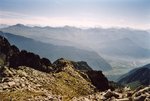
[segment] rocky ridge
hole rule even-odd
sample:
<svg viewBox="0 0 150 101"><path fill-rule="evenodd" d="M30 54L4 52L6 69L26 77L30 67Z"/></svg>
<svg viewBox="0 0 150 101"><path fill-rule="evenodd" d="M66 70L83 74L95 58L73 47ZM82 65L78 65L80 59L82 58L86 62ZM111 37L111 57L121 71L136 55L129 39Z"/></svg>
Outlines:
<svg viewBox="0 0 150 101"><path fill-rule="evenodd" d="M47 101L66 101L70 99L75 96L84 95L86 95L94 93L94 89L96 89L90 82L86 81L83 77L79 75L79 73L70 67L67 67L63 69L65 70L55 73L45 73L41 71L36 70L29 67L21 66L17 69L6 67L0 67L0 99L4 100L8 100L12 99L14 101L40 101L38 100Z"/></svg>

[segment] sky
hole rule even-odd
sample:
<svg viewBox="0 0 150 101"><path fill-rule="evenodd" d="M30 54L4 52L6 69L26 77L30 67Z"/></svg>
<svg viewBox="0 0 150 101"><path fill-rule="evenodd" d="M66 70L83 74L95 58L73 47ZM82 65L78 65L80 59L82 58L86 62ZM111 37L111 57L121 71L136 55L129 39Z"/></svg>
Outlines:
<svg viewBox="0 0 150 101"><path fill-rule="evenodd" d="M150 0L0 0L0 24L8 24L10 25L19 23L26 24L34 25L49 26L65 26L65 25L81 27L129 27L139 29L150 29Z"/></svg>

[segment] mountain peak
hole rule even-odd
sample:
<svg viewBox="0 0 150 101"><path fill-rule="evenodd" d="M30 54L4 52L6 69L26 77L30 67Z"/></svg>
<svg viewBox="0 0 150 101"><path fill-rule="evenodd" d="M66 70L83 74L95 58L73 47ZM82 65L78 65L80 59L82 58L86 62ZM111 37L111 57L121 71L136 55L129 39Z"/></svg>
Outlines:
<svg viewBox="0 0 150 101"><path fill-rule="evenodd" d="M19 23L15 25L12 26L22 27L25 27L25 25Z"/></svg>
<svg viewBox="0 0 150 101"><path fill-rule="evenodd" d="M88 71L94 70L86 63L88 62L83 61L73 62L75 61L68 60L64 58L61 58L57 60L52 64L55 66L60 67L58 68L62 67L66 67L69 66L73 68L74 69L87 71L90 70Z"/></svg>

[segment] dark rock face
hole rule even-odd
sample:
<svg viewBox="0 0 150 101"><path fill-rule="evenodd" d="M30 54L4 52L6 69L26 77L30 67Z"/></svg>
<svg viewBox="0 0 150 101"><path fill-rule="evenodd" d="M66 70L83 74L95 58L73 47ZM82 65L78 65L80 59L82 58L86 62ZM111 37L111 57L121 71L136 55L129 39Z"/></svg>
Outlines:
<svg viewBox="0 0 150 101"><path fill-rule="evenodd" d="M76 62L64 59L65 58L59 58L61 59L57 59L53 64L55 70L56 68L58 70L59 68L59 72L61 70L68 65L72 66L72 68L77 69L75 70L86 71L91 71L92 69L87 63L87 62L82 61Z"/></svg>
<svg viewBox="0 0 150 101"><path fill-rule="evenodd" d="M17 54L19 53L19 49L14 45L11 46L7 39L1 36L0 37L0 57L5 63L6 65L8 60L9 62L9 59L12 55Z"/></svg>
<svg viewBox="0 0 150 101"><path fill-rule="evenodd" d="M82 61L76 62L64 59L65 58L61 58L57 60L52 64L56 67L56 66L59 67L63 67L67 65L67 64L72 65L73 65L73 68L79 70L84 70L82 71L86 70L84 71L90 70L91 72L92 68L86 63L88 62Z"/></svg>
<svg viewBox="0 0 150 101"><path fill-rule="evenodd" d="M102 73L102 71L86 71L86 73L94 86L99 90L102 91L107 90L109 88L109 84L107 79Z"/></svg>
<svg viewBox="0 0 150 101"><path fill-rule="evenodd" d="M81 70L90 70L91 72L92 68L87 64L88 63L84 61L80 61L78 62L72 62L72 63L76 69Z"/></svg>
<svg viewBox="0 0 150 101"><path fill-rule="evenodd" d="M23 50L18 54L16 54L10 57L9 62L9 66L11 67L15 67L13 68L20 66L26 66L31 67L35 69L40 70L45 72L49 72L50 71L48 67L49 66L51 66L51 63L48 59L44 58L40 59L39 55L33 54L35 53L28 52L24 50Z"/></svg>
<svg viewBox="0 0 150 101"><path fill-rule="evenodd" d="M19 66L25 66L32 67L32 68L46 72L48 72L52 70L47 66L51 66L51 62L46 58L42 58L41 60L40 56L35 54L31 52L26 52L28 51L23 50L20 52L18 48L14 45L10 45L10 44L7 39L1 36L0 37L0 57L5 63L6 64L11 67L16 68Z"/></svg>
<svg viewBox="0 0 150 101"><path fill-rule="evenodd" d="M59 58L61 59L57 59L53 64L54 67L65 67L68 63L69 65L69 61L68 61L63 58Z"/></svg>
<svg viewBox="0 0 150 101"><path fill-rule="evenodd" d="M51 66L51 64L50 60L46 58L42 58L41 60L41 64L42 63L46 66Z"/></svg>

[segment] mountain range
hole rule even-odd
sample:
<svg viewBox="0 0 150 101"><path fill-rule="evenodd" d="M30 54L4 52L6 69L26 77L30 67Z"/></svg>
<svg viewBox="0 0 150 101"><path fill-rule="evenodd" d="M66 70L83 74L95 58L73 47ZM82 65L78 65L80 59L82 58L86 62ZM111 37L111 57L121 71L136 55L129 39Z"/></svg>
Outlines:
<svg viewBox="0 0 150 101"><path fill-rule="evenodd" d="M115 57L115 56L118 57L116 56L120 57L129 58L132 56L132 58L136 59L136 58L140 59L145 58L149 58L150 56L150 50L145 48L143 48L141 47L130 39L128 38L121 38L123 39L114 40L109 42L105 42L103 46L102 44L99 49L99 50L101 53L102 54L107 54L107 55Z"/></svg>
<svg viewBox="0 0 150 101"><path fill-rule="evenodd" d="M150 54L150 34L148 31L144 30L139 30L127 28L110 28L106 29L102 28L87 28L83 29L74 27L67 26L61 27L51 27L47 26L45 27L33 26L33 27L20 24L16 24L8 27L2 28L0 29L1 31L23 36L34 39L35 40L52 44L56 45L69 46L70 46L87 50L92 50L97 52L98 54L106 56L114 57L114 56L126 59L126 57L131 58L138 59L149 58ZM139 51L140 53L142 55L139 55Z"/></svg>
<svg viewBox="0 0 150 101"><path fill-rule="evenodd" d="M76 61L86 61L93 69L98 70L110 70L112 69L110 65L101 57L95 52L91 51L84 50L69 46L60 46L47 43L45 43L35 40L21 36L8 33L6 33L0 32L0 36L1 35L7 38L11 43L15 45L20 49L22 49L30 51L38 54L42 56L42 57L46 57L50 59L52 61L54 61L59 58L65 58Z"/></svg>
<svg viewBox="0 0 150 101"><path fill-rule="evenodd" d="M148 31L144 30L140 30L125 28L110 28L106 29L100 28L89 28L83 29L69 26L59 27L53 27L45 26L47 27L34 26L32 27L21 24L15 24L17 25L8 26L10 27L1 28L1 31L8 32L19 35L28 37L45 42L56 44L56 42L56 41L60 40L60 42L64 41L64 44L58 43L57 44L65 45L69 45L68 42L71 42L72 46L76 44L93 48L99 48L102 46L97 47L98 43L100 45L106 44L105 43L109 42L126 38L130 39L132 41L141 47L148 49L150 49L150 44L149 46L150 41L149 40L150 34ZM50 39L55 39L53 40L48 40Z"/></svg>
<svg viewBox="0 0 150 101"><path fill-rule="evenodd" d="M28 42L23 48L18 42L14 43L13 41L10 43L18 44L18 47L22 49L24 48L27 50L32 51L41 55L42 56L47 56L47 51L49 51L48 54L51 54L47 57L53 61L57 59L62 57L76 61L86 61L93 69L97 70L101 69L102 70L110 70L111 72L106 73L109 77L113 77L114 74L116 79L116 75L121 75L136 67L142 66L143 65L149 63L150 59L150 33L146 30L142 30L126 28L80 28L68 26L60 27L53 27L45 26L47 27L34 26L30 26L21 24L17 24L8 27L2 28L0 30L4 32L5 33L10 33L14 35L24 36L24 37L35 40L33 41L34 45L30 46ZM39 44L44 43L45 45L42 44L40 49L37 44L37 48L36 46L36 42L41 43ZM40 50L42 49L46 49L42 52ZM55 52L58 53L54 55ZM48 50L51 49L51 52ZM21 41L19 41L20 43L21 45Z"/></svg>

